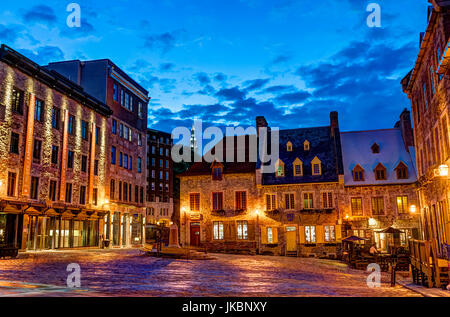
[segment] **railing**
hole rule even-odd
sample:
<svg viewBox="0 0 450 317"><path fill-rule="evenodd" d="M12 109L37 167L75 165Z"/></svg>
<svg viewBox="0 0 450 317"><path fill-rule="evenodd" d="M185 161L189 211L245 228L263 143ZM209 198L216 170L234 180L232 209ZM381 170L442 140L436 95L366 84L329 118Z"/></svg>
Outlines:
<svg viewBox="0 0 450 317"><path fill-rule="evenodd" d="M410 256L413 279L414 283L418 284L420 283L425 286L431 287L435 286L439 288L444 285L445 286L449 279L448 272L448 266L447 261L438 259L437 256L436 250L433 250L433 244L426 240L409 240Z"/></svg>

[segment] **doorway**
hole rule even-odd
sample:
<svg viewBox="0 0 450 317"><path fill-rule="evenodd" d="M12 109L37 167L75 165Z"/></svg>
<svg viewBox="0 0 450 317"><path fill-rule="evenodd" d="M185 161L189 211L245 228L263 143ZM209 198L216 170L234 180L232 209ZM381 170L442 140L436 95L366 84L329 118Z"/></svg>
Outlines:
<svg viewBox="0 0 450 317"><path fill-rule="evenodd" d="M190 245L192 246L196 246L196 247L200 246L200 223L191 223L190 226Z"/></svg>
<svg viewBox="0 0 450 317"><path fill-rule="evenodd" d="M286 227L286 251L289 252L296 252L297 250L297 231L295 226L288 226L290 227Z"/></svg>

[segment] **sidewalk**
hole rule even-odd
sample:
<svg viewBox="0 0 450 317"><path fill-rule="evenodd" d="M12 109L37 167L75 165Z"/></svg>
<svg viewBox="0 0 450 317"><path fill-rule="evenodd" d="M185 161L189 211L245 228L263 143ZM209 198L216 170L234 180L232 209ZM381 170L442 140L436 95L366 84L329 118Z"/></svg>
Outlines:
<svg viewBox="0 0 450 317"><path fill-rule="evenodd" d="M425 297L450 297L450 291L441 289L442 288L428 288L421 285L418 285L414 284L411 278L403 278L399 277L397 281L398 284L408 289L418 293L424 296Z"/></svg>

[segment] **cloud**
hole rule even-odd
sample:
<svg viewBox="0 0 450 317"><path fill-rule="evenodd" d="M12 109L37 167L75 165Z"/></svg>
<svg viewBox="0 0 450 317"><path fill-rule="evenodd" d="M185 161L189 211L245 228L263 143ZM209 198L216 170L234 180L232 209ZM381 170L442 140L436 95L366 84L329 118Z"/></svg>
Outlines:
<svg viewBox="0 0 450 317"><path fill-rule="evenodd" d="M227 80L227 75L226 75L223 73L217 73L216 75L215 73L214 79L219 82L223 82Z"/></svg>
<svg viewBox="0 0 450 317"><path fill-rule="evenodd" d="M172 71L175 66L175 64L171 63L161 63L159 66L159 70L162 72Z"/></svg>
<svg viewBox="0 0 450 317"><path fill-rule="evenodd" d="M250 91L257 90L265 86L270 80L271 79L256 79L252 80L249 80L244 82L243 85L245 86L245 90L248 91Z"/></svg>
<svg viewBox="0 0 450 317"><path fill-rule="evenodd" d="M287 62L291 60L293 58L290 56L281 54L281 55L276 56L272 61L271 64L275 65L276 64L286 63Z"/></svg>
<svg viewBox="0 0 450 317"><path fill-rule="evenodd" d="M202 85L206 85L210 83L211 81L209 77L206 73L202 72L201 72L194 74L194 78Z"/></svg>
<svg viewBox="0 0 450 317"><path fill-rule="evenodd" d="M167 53L175 47L177 40L177 32L163 32L165 33L155 34L149 35L144 38L144 46L152 50L159 50L163 53Z"/></svg>
<svg viewBox="0 0 450 317"><path fill-rule="evenodd" d="M307 92L301 91L297 91L299 92L289 93L283 94L274 98L277 104L282 105L293 105L298 104L303 102L311 96L311 94Z"/></svg>
<svg viewBox="0 0 450 317"><path fill-rule="evenodd" d="M60 35L64 37L71 38L76 38L85 37L90 35L95 32L95 29L93 25L88 22L88 20L82 17L81 20L81 26L79 27L72 27L72 28L65 25L64 26L61 30Z"/></svg>
<svg viewBox="0 0 450 317"><path fill-rule="evenodd" d="M241 90L236 86L237 87L229 88L225 88L218 91L215 95L217 97L221 100L230 101L237 101L242 100L246 97L246 92Z"/></svg>
<svg viewBox="0 0 450 317"><path fill-rule="evenodd" d="M58 47L54 46L41 46L34 50L24 49L19 50L21 53L33 61L41 65L45 65L51 62L57 61L64 60L64 54L62 50Z"/></svg>
<svg viewBox="0 0 450 317"><path fill-rule="evenodd" d="M22 16L24 24L25 23L42 23L51 25L57 22L57 18L54 11L51 7L44 5L37 5L24 12Z"/></svg>
<svg viewBox="0 0 450 317"><path fill-rule="evenodd" d="M1 41L6 44L15 42L18 37L19 37L20 33L20 31L18 27L16 26L9 26L1 25L0 23L0 41Z"/></svg>
<svg viewBox="0 0 450 317"><path fill-rule="evenodd" d="M292 85L276 85L265 88L262 92L265 93L274 93L274 94L291 91L295 91L296 89L296 87Z"/></svg>

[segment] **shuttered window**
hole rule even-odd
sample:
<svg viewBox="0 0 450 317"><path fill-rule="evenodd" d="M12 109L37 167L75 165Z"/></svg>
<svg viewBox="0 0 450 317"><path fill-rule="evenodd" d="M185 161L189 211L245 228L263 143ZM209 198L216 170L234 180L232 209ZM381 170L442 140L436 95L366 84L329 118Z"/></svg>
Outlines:
<svg viewBox="0 0 450 317"><path fill-rule="evenodd" d="M276 195L274 194L266 194L266 211L271 211L276 209Z"/></svg>
<svg viewBox="0 0 450 317"><path fill-rule="evenodd" d="M285 209L293 209L295 208L295 204L294 195L293 193L288 193L290 194L285 194Z"/></svg>
<svg viewBox="0 0 450 317"><path fill-rule="evenodd" d="M198 193L191 193L190 196L190 210L193 211L199 211L200 209L200 194Z"/></svg>
<svg viewBox="0 0 450 317"><path fill-rule="evenodd" d="M236 210L246 210L247 206L246 192L244 191L237 191L235 194L235 198Z"/></svg>

